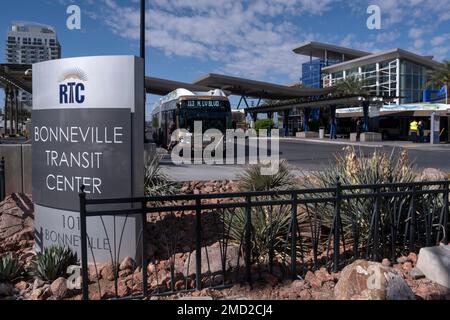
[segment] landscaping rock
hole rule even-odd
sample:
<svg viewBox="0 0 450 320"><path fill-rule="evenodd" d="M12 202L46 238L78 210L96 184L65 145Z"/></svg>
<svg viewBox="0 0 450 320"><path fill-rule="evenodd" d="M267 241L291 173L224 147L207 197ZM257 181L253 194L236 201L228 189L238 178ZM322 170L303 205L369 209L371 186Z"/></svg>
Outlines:
<svg viewBox="0 0 450 320"><path fill-rule="evenodd" d="M204 274L210 272L213 274L222 272L222 258L220 244L216 243L211 246L202 248L201 272ZM225 271L228 271L234 268L236 268L238 260L239 254L239 247L230 245L227 248L227 254L225 264ZM177 270L178 273L180 271L184 274L189 276L196 274L196 251L193 251L190 255L190 259L186 259L183 270ZM241 265L243 265L243 259L241 256L239 263Z"/></svg>
<svg viewBox="0 0 450 320"><path fill-rule="evenodd" d="M46 283L42 280L38 278L37 277L34 281L33 285L33 289L32 290L34 291L44 286L45 284Z"/></svg>
<svg viewBox="0 0 450 320"><path fill-rule="evenodd" d="M28 289L29 284L27 282L23 281L20 282L15 285L15 288L20 292Z"/></svg>
<svg viewBox="0 0 450 320"><path fill-rule="evenodd" d="M322 282L315 274L310 271L308 271L305 277L305 280L310 284L312 288L321 288L322 284Z"/></svg>
<svg viewBox="0 0 450 320"><path fill-rule="evenodd" d="M418 268L414 268L410 271L409 275L414 279L420 279L425 277L424 273L419 269Z"/></svg>
<svg viewBox="0 0 450 320"><path fill-rule="evenodd" d="M338 300L414 300L414 294L408 286L403 278L397 270L384 266L380 263L363 260L357 260L342 271L340 278L334 289L334 297Z"/></svg>
<svg viewBox="0 0 450 320"><path fill-rule="evenodd" d="M54 297L59 300L65 298L67 295L69 291L67 287L67 281L65 278L61 277L60 277L53 282L50 287L51 292Z"/></svg>
<svg viewBox="0 0 450 320"><path fill-rule="evenodd" d="M101 274L102 278L107 280L110 281L114 281L115 279L115 269L113 265L112 264L108 264L104 266L103 267L101 270Z"/></svg>
<svg viewBox="0 0 450 320"><path fill-rule="evenodd" d="M128 270L134 270L136 266L136 262L130 257L126 257L122 262L119 267L120 272L121 271Z"/></svg>
<svg viewBox="0 0 450 320"><path fill-rule="evenodd" d="M441 245L437 247L422 248L420 251L416 267L429 279L447 288L450 288L450 246Z"/></svg>

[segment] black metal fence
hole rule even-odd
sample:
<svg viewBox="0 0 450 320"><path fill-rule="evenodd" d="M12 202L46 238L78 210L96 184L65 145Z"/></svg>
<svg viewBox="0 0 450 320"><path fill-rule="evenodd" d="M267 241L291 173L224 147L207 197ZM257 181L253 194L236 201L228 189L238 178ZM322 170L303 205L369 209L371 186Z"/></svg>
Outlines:
<svg viewBox="0 0 450 320"><path fill-rule="evenodd" d="M87 199L85 192L80 192L80 203L83 298L89 300L89 288L97 288L99 297L116 298L138 298L210 288L225 288L240 282L251 283L267 272L284 278L299 279L309 270L325 267L334 273L355 259L362 258L376 261L386 257L394 259L400 255L415 252L424 246L448 243L449 223L449 181L343 186L338 181L335 186L328 188L216 194L200 194L117 199ZM125 220L137 216L141 223L138 239L140 262L140 274L127 275L127 280L121 280L118 267L124 227L117 243L104 227L105 235L110 243L111 264L114 271L114 287L108 295L103 295L100 281L89 283L88 254L94 252L87 230L88 219L100 219L105 227L105 217L114 217L114 233L118 216ZM129 205L129 209L110 209L122 205ZM99 272L94 260L95 274ZM120 291L125 286L129 289Z"/></svg>
<svg viewBox="0 0 450 320"><path fill-rule="evenodd" d="M3 201L6 197L6 185L5 166L5 160L3 156L2 159L0 161L0 201Z"/></svg>

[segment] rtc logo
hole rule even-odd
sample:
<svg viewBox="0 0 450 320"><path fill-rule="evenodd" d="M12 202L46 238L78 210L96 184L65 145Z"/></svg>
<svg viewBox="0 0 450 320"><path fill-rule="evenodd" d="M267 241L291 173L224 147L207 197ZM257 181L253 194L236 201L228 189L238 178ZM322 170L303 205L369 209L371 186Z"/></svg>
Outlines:
<svg viewBox="0 0 450 320"><path fill-rule="evenodd" d="M69 71L65 73L60 81L59 90L59 100L60 104L81 104L85 102L85 83L87 80L87 76L82 70L78 69L74 69Z"/></svg>

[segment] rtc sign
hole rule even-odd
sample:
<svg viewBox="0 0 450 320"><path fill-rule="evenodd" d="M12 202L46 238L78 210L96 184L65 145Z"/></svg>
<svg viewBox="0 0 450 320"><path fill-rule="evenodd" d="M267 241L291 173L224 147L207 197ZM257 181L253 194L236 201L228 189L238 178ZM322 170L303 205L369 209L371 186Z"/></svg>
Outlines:
<svg viewBox="0 0 450 320"><path fill-rule="evenodd" d="M80 104L84 103L85 99L84 90L85 92L85 86L84 82L87 82L87 77L83 71L79 70L75 70L67 73L63 76L62 82L59 86L59 94L60 104Z"/></svg>
<svg viewBox="0 0 450 320"><path fill-rule="evenodd" d="M33 126L32 130L33 156L33 198L35 205L36 248L39 252L45 247L58 243L71 247L80 254L79 189L84 184L89 198L113 198L139 196L143 196L143 120L143 64L141 59L130 56L104 56L66 59L43 62L33 65ZM109 260L112 252L120 252L122 257L135 255L137 220L132 217L117 217L115 218L88 218L87 225L90 248L89 252L93 251L97 262L105 262ZM121 246L113 248L113 243Z"/></svg>

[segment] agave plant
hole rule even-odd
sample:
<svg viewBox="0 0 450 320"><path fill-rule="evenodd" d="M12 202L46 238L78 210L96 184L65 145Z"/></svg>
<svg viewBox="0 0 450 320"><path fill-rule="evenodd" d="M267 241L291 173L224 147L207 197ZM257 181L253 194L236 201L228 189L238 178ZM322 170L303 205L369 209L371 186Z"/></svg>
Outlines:
<svg viewBox="0 0 450 320"><path fill-rule="evenodd" d="M16 279L21 275L22 271L22 266L19 261L19 260L14 254L10 253L0 258L0 282L12 281Z"/></svg>
<svg viewBox="0 0 450 320"><path fill-rule="evenodd" d="M37 254L32 262L30 274L44 281L50 282L55 280L60 277L62 277L67 274L67 269L69 266L78 264L77 254L72 251L69 247L65 247L57 245L47 248L42 252Z"/></svg>
<svg viewBox="0 0 450 320"><path fill-rule="evenodd" d="M252 223L251 228L252 256L253 262L266 263L269 261L270 248L273 247L273 253L280 256L285 255L288 244L289 233L291 226L291 207L287 205L269 206L252 207L251 214ZM273 175L262 175L262 165L253 165L246 168L243 174L238 177L241 181L240 188L242 192L278 190L286 190L295 188L297 184L295 177L291 169L285 161L281 161L279 165L279 171ZM244 240L246 223L246 212L242 209L238 209L231 211L226 211L222 218L230 237L231 241L239 245ZM258 197L258 201L270 200L274 200L274 197ZM277 199L281 199L284 197L278 196Z"/></svg>
<svg viewBox="0 0 450 320"><path fill-rule="evenodd" d="M160 162L163 156L157 153L148 156L145 162L144 183L145 189L145 193L151 196L168 195L172 195L178 193L179 189L176 183L170 181L166 174L161 171Z"/></svg>

